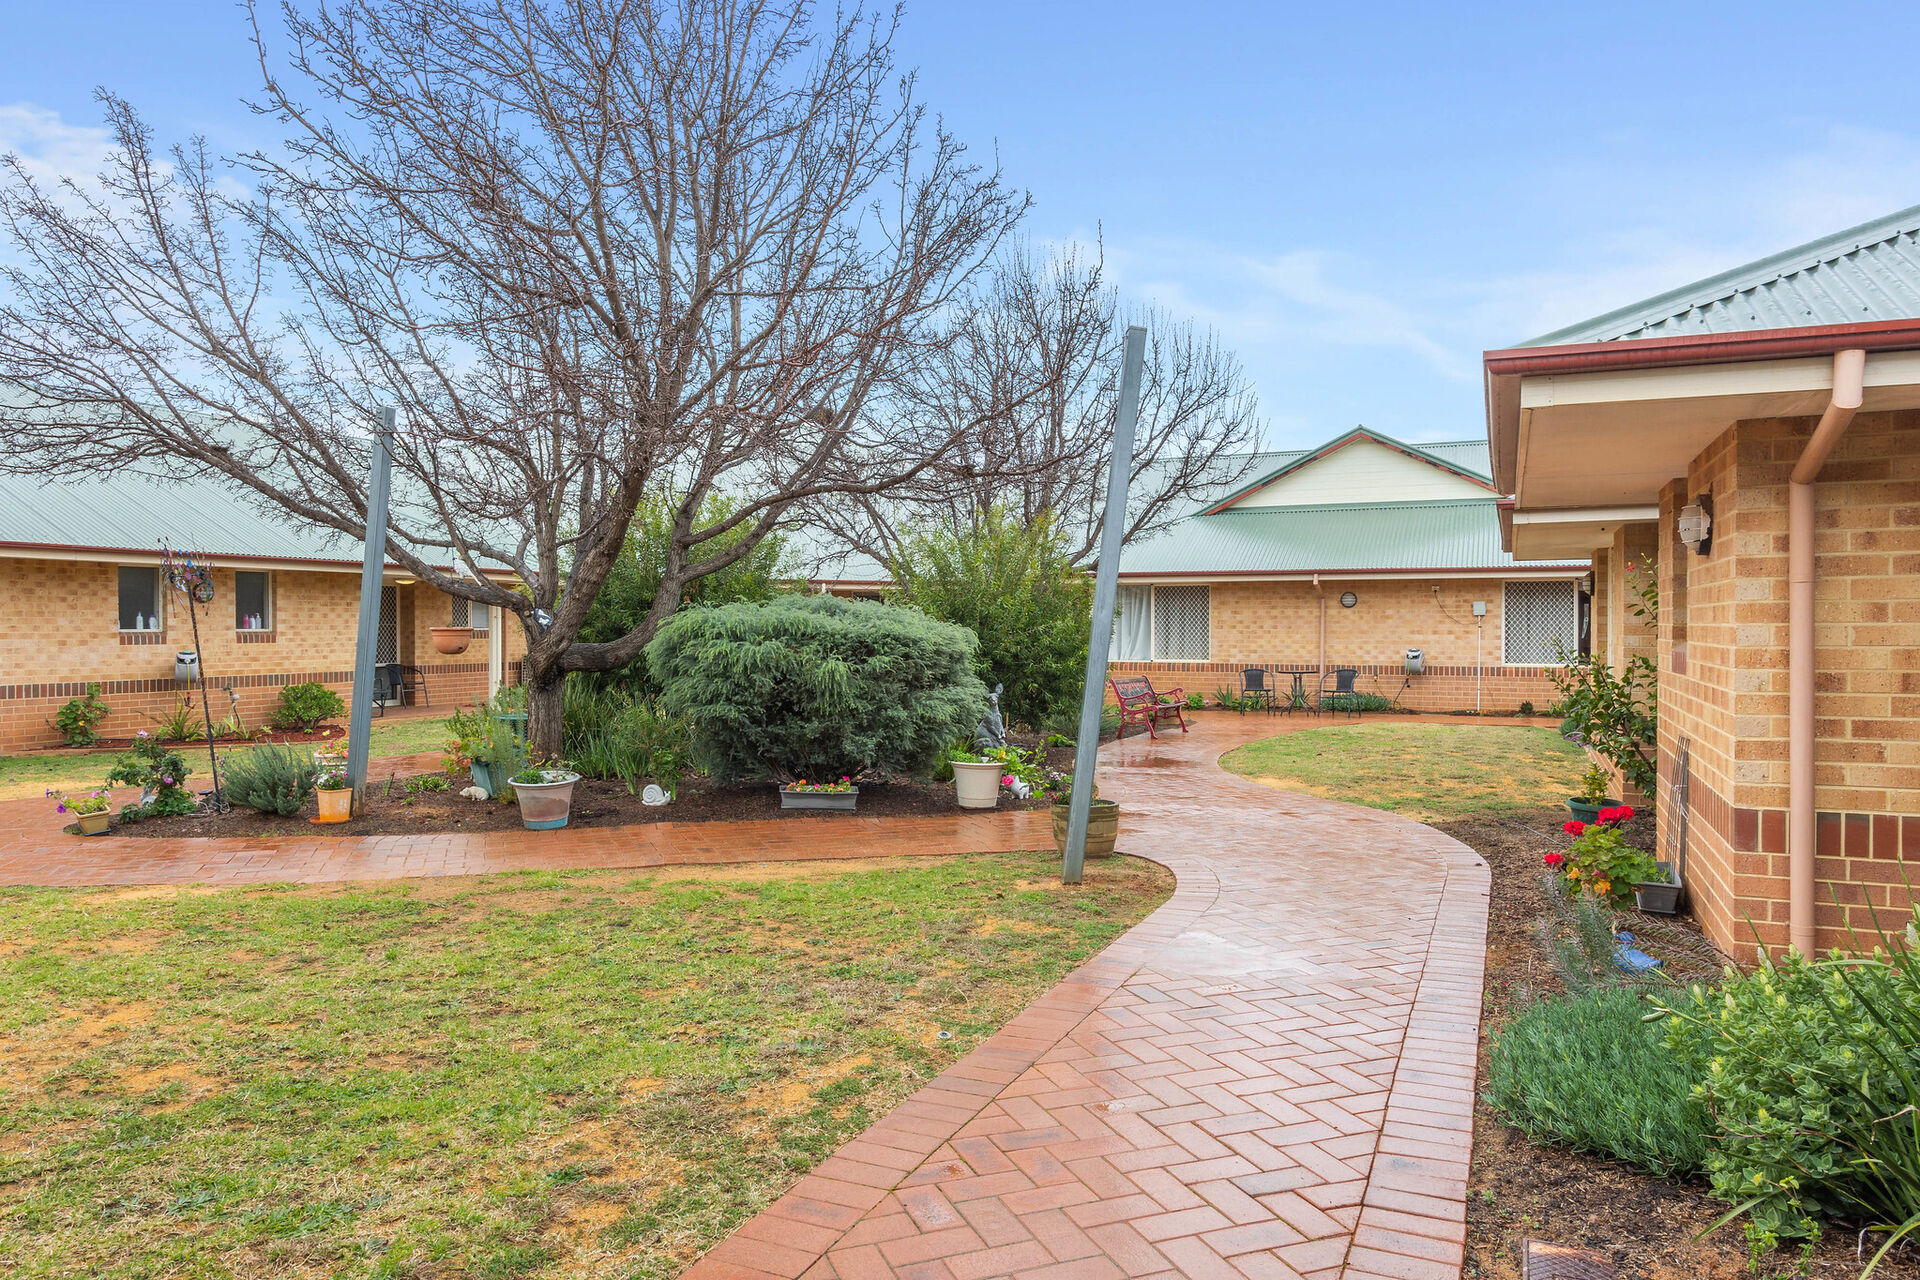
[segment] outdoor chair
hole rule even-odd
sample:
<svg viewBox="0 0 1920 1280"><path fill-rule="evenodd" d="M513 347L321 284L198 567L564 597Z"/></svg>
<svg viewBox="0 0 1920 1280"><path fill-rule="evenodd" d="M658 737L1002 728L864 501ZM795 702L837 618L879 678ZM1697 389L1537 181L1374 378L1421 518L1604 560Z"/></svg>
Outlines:
<svg viewBox="0 0 1920 1280"><path fill-rule="evenodd" d="M1119 708L1121 719L1119 734L1123 737L1128 724L1142 724L1147 728L1150 738L1157 738L1156 726L1170 716L1184 734L1188 731L1182 711L1183 688L1157 693L1144 675L1110 679L1109 683Z"/></svg>
<svg viewBox="0 0 1920 1280"><path fill-rule="evenodd" d="M1277 709L1276 691L1267 671L1258 667L1242 669L1241 678L1241 692L1238 706L1243 715L1250 704L1257 708L1272 711Z"/></svg>
<svg viewBox="0 0 1920 1280"><path fill-rule="evenodd" d="M1323 675L1317 700L1316 714L1323 710L1339 711L1344 709L1350 717L1359 715L1359 701L1355 687L1357 668L1349 667L1332 668Z"/></svg>
<svg viewBox="0 0 1920 1280"><path fill-rule="evenodd" d="M389 700L405 707L411 693L418 693L420 705L431 706L424 674L418 667L395 663L383 663L375 666L373 691L371 695L374 714L382 718Z"/></svg>

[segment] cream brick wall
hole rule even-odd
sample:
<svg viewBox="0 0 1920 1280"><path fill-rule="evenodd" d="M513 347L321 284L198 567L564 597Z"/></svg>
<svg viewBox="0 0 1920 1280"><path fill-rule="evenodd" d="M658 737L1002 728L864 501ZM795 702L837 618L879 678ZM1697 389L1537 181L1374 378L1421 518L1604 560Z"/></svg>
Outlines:
<svg viewBox="0 0 1920 1280"><path fill-rule="evenodd" d="M185 689L172 681L174 653L195 644L184 599L174 592L164 603L160 632L122 637L117 620L117 564L0 557L0 752L58 743L58 736L47 723L58 706L93 681L103 685L113 713L101 730L106 736L127 736L170 708ZM215 720L228 714L227 698L217 687L231 680L240 694L241 713L250 725L264 722L284 684L316 679L348 697L358 616L358 572L276 570L271 573L272 629L262 632L234 628L234 569L214 568L215 600L199 608L199 653L213 692ZM486 693L489 638L476 637L466 652L453 657L434 653L426 627L449 621L451 599L417 583L400 589L401 661L423 668L434 705L456 706ZM508 681L525 644L517 619L505 626Z"/></svg>
<svg viewBox="0 0 1920 1280"><path fill-rule="evenodd" d="M1660 529L1663 611L1661 633L1663 769L1683 734L1692 744L1693 813L1689 831L1696 908L1713 937L1731 947L1751 946L1748 917L1770 947L1786 941L1787 892L1784 814L1788 804L1788 697L1787 478L1815 423L1812 418L1741 421L1713 442L1663 495ZM1899 907L1906 902L1896 860L1920 852L1920 516L1920 412L1860 414L1816 486L1816 808L1821 816L1817 875L1836 886L1844 906L1835 908L1823 882L1817 908L1821 946L1846 944L1845 924L1870 928L1865 904ZM1692 555L1673 538L1677 507L1704 492L1712 495L1716 533L1709 556Z"/></svg>

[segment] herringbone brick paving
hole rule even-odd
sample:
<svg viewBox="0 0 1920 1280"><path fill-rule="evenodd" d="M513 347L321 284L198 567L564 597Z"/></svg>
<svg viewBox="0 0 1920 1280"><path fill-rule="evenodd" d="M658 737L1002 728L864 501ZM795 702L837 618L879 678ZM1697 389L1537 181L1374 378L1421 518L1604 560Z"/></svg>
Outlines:
<svg viewBox="0 0 1920 1280"><path fill-rule="evenodd" d="M1472 851L1429 828L1383 813L1263 788L1228 775L1213 763L1222 749L1274 730L1265 718L1209 716L1187 738L1131 739L1103 750L1101 787L1123 803L1122 849L1164 861L1178 876L1177 894L1159 911L809 1175L686 1272L686 1280L993 1280L1110 1280L1182 1276L1224 1280L1457 1280L1461 1266L1487 896L1487 867Z"/></svg>

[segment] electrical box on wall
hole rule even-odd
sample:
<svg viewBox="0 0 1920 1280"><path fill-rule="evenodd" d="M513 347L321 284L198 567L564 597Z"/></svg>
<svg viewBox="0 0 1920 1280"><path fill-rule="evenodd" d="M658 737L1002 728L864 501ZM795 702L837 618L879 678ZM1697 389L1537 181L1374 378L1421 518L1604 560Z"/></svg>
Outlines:
<svg viewBox="0 0 1920 1280"><path fill-rule="evenodd" d="M1488 611L1488 605L1486 601L1474 601L1472 604L1472 612L1475 617L1483 617L1487 615Z"/></svg>

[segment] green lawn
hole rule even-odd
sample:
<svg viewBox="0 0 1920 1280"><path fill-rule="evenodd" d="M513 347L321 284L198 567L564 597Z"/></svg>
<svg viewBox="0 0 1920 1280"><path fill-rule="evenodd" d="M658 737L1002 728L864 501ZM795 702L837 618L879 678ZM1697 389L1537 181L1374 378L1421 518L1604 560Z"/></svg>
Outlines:
<svg viewBox="0 0 1920 1280"><path fill-rule="evenodd" d="M0 890L0 1273L20 1277L669 1276L1165 898L1172 881L1151 865L1122 858L1091 868L1086 886L1063 890L1051 854L637 873L531 873L373 885L195 890Z"/></svg>
<svg viewBox="0 0 1920 1280"><path fill-rule="evenodd" d="M1576 791L1586 762L1580 750L1549 728L1377 722L1300 731L1248 744L1225 755L1221 763L1231 771L1277 787L1403 813L1421 819L1450 819L1555 806Z"/></svg>
<svg viewBox="0 0 1920 1280"><path fill-rule="evenodd" d="M115 752L52 752L0 757L0 800L42 796L47 788L72 791L100 786L115 757ZM447 737L443 717L386 721L374 720L371 735L371 758L377 759L443 749ZM197 775L205 782L205 743L185 743L180 749L191 765L198 763ZM222 746L222 751L245 748Z"/></svg>

